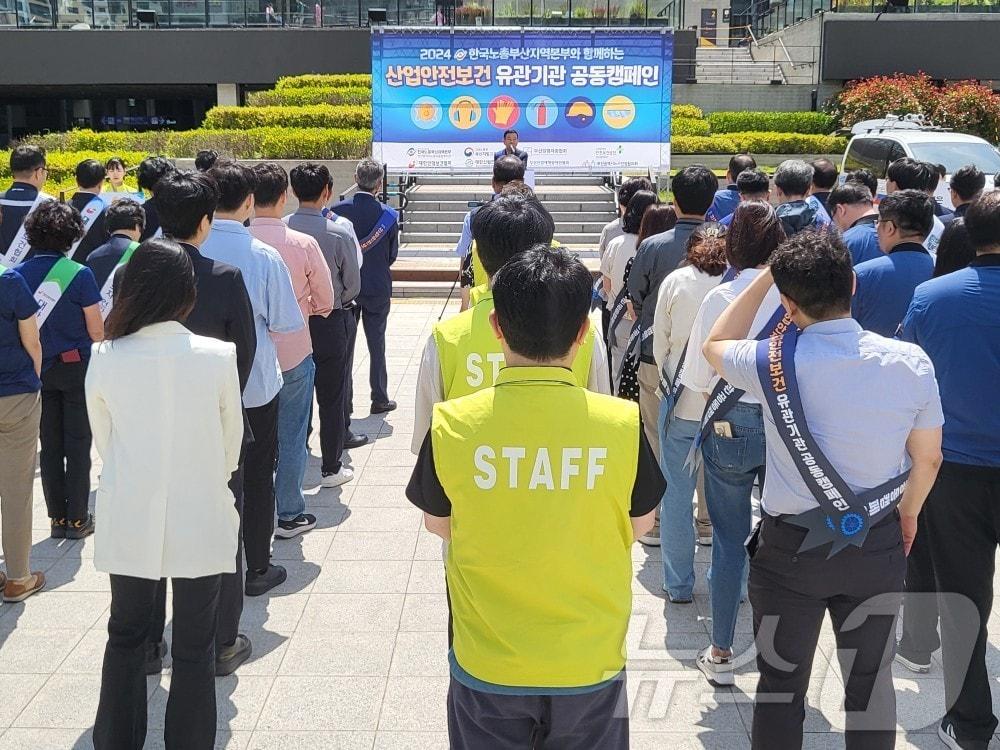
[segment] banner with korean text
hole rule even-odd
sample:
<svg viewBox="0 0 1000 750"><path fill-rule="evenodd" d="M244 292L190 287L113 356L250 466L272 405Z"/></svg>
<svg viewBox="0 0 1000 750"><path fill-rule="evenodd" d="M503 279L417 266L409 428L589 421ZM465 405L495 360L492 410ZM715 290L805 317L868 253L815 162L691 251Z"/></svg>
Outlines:
<svg viewBox="0 0 1000 750"><path fill-rule="evenodd" d="M501 149L504 130L518 130L519 147L529 154L528 168L538 172L580 171L599 172L636 168L668 171L673 37L670 29L616 29L408 28L376 27L372 33L373 155L394 170L418 172L490 172L496 152Z"/></svg>

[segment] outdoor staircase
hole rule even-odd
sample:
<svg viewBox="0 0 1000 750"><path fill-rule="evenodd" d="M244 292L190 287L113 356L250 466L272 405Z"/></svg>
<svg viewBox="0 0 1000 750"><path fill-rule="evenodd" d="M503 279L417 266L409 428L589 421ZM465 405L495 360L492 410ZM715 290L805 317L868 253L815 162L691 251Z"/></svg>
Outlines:
<svg viewBox="0 0 1000 750"><path fill-rule="evenodd" d="M749 47L706 47L698 46L696 50L696 79L698 83L751 84L769 84L775 81L784 82L784 77L779 63L771 59L773 50L767 50L765 59L754 59Z"/></svg>
<svg viewBox="0 0 1000 750"><path fill-rule="evenodd" d="M417 178L416 183L407 189L401 229L401 242L409 246L432 248L454 248L460 236L464 218L469 209L469 202L490 200L492 190L489 177L462 177L427 176ZM556 223L555 238L563 245L582 250L596 250L602 227L616 217L614 193L602 177L580 176L539 176L536 180L535 193L552 215Z"/></svg>
<svg viewBox="0 0 1000 750"><path fill-rule="evenodd" d="M434 294L444 291L437 286L444 282L444 290L456 277L460 261L454 252L470 202L485 202L493 196L489 176L423 176L412 178L404 193L398 261L393 266L393 277L401 282L394 285L394 294ZM608 184L608 178L596 176L538 176L534 192L555 219L555 239L573 252L594 273L599 269L598 245L602 228L617 216L614 192ZM397 182L395 177L390 179L390 184Z"/></svg>

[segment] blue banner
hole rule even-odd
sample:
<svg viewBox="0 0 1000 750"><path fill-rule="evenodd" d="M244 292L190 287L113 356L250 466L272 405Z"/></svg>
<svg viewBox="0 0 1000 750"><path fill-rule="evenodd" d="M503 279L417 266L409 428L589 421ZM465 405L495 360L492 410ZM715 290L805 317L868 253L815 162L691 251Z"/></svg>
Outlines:
<svg viewBox="0 0 1000 750"><path fill-rule="evenodd" d="M520 148L528 153L530 169L558 170L643 168L668 169L669 163L670 104L673 37L669 29L617 29L405 28L379 27L372 33L373 143L375 155L394 169L421 171L489 170L507 129L518 131Z"/></svg>

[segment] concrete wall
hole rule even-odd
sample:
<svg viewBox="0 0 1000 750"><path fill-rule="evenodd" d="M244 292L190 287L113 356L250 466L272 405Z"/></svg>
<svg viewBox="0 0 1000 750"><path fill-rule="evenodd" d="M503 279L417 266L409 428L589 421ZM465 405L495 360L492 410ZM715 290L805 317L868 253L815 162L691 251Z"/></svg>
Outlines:
<svg viewBox="0 0 1000 750"><path fill-rule="evenodd" d="M45 86L48 92L73 98L73 86L220 84L272 85L280 76L310 73L370 73L370 35L368 29L226 29L158 30L0 30L0 48L3 52L3 63L0 67L0 86ZM677 66L694 65L695 32L688 30L675 33L675 59L688 62L675 64L674 80L685 80L687 74Z"/></svg>
<svg viewBox="0 0 1000 750"><path fill-rule="evenodd" d="M907 73L925 72L934 78L953 80L972 78L983 80L1000 80L1000 58L997 54L997 39L1000 34L1000 16L992 14L965 13L959 14L886 14L876 22L872 14L830 13L823 16L823 78L829 81L844 80L896 72Z"/></svg>
<svg viewBox="0 0 1000 750"><path fill-rule="evenodd" d="M780 31L762 38L751 49L751 53L756 60L762 60L778 63L787 83L814 84L821 80L821 51L823 20L825 15L821 13L787 27Z"/></svg>
<svg viewBox="0 0 1000 750"><path fill-rule="evenodd" d="M684 84L675 82L673 86L673 102L694 104L707 112L743 110L756 111L805 111L811 109L811 92L816 89L818 103L821 108L823 102L839 90L840 86L835 84L799 84L777 85L733 84Z"/></svg>

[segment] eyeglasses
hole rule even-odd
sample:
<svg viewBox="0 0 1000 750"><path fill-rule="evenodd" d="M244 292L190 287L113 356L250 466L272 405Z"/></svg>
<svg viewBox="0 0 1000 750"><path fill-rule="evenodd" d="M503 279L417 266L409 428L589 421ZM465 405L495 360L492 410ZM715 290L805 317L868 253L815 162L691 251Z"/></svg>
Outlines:
<svg viewBox="0 0 1000 750"><path fill-rule="evenodd" d="M874 223L876 227L880 225L891 224L895 223L890 219L886 219L878 218Z"/></svg>

